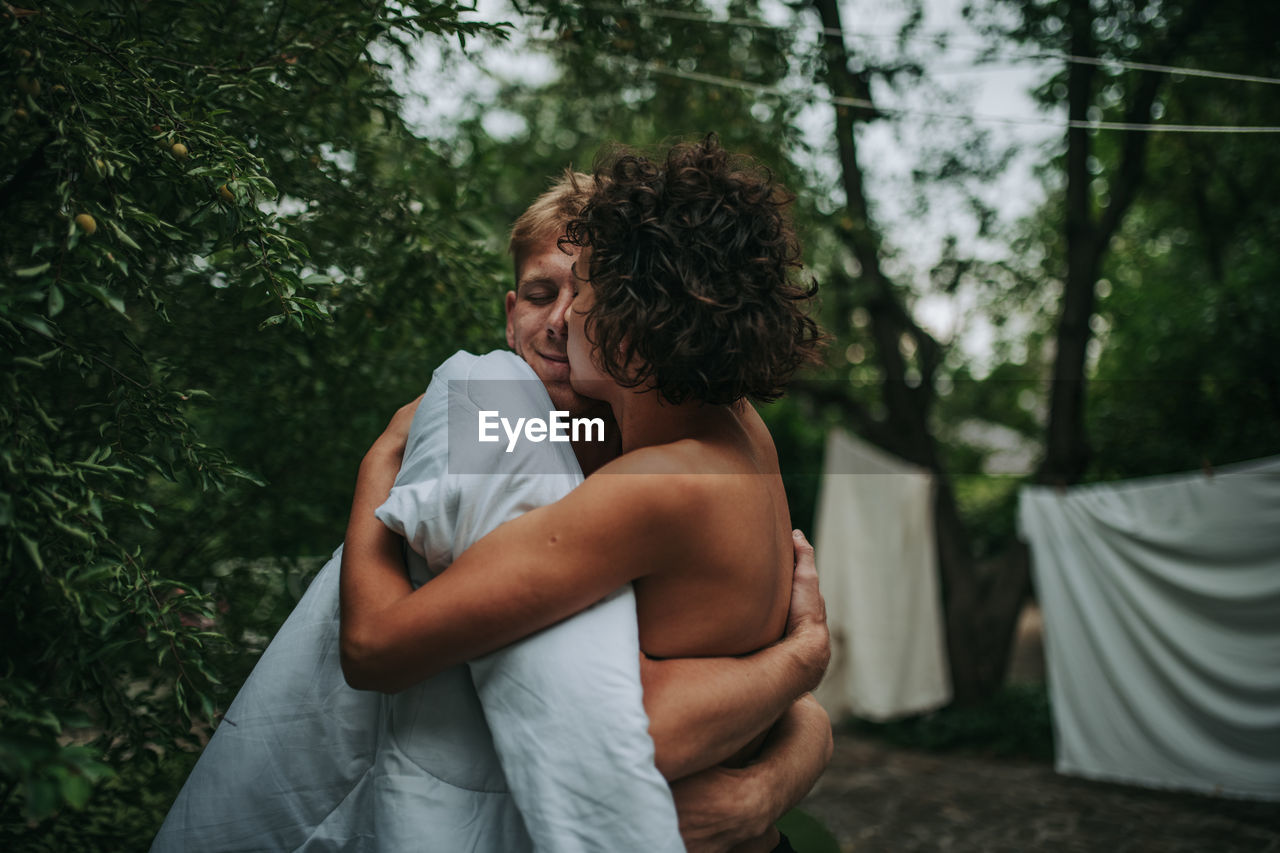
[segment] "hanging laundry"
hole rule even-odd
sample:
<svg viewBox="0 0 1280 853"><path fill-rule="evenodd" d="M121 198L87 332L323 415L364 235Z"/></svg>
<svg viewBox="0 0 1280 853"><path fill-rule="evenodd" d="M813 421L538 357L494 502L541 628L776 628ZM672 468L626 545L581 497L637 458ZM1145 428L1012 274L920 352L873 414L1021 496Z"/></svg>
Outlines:
<svg viewBox="0 0 1280 853"><path fill-rule="evenodd" d="M832 639L832 658L826 677L814 694L835 720L850 713L876 721L931 711L951 701L940 599L933 517L933 477L928 471L903 461L840 430L828 435L815 532L818 567Z"/></svg>
<svg viewBox="0 0 1280 853"><path fill-rule="evenodd" d="M1031 549L1036 590L1043 613L1049 683L1056 733L1057 771L1102 780L1280 801L1280 457L1218 470L1072 488L1028 487L1020 493L1019 526Z"/></svg>

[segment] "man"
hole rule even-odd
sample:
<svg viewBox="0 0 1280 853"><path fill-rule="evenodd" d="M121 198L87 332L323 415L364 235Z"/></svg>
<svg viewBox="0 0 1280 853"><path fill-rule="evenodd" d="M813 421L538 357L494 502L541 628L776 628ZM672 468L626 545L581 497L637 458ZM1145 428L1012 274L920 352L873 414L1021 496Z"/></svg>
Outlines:
<svg viewBox="0 0 1280 853"><path fill-rule="evenodd" d="M668 792L654 768L655 754L643 730L643 713L628 709L626 691L576 698L564 685L578 669L616 665L620 648L631 648L631 666L639 658L617 626L635 614L629 590L548 632L393 696L348 689L336 672L336 554L278 635L233 704L167 818L153 849L211 850L314 849L628 850L680 848ZM646 696L659 769L674 779L717 762L787 711L758 765L742 770L712 770L676 784L684 838L693 849L720 849L756 833L807 791L826 759L830 727L809 708L787 710L825 662L825 631L815 587L796 595L809 601L791 639L749 660L644 662ZM530 242L513 239L518 288L507 297L508 341L550 392L555 406L580 414L598 410L595 404L572 395L564 362L563 288L569 287L572 260L554 245L565 218L535 204L521 222L540 221ZM561 686L533 708L523 698L540 677ZM613 451L596 446L579 447L583 470L597 468ZM573 737L571 754L544 751ZM479 497L466 503L480 516L490 515ZM508 489L489 489L494 500L509 501Z"/></svg>

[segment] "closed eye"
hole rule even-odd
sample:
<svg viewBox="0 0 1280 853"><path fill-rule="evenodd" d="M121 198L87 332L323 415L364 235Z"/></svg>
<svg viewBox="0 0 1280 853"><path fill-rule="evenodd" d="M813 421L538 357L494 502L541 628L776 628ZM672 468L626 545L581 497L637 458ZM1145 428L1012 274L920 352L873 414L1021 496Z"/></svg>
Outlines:
<svg viewBox="0 0 1280 853"><path fill-rule="evenodd" d="M558 296L559 289L541 281L533 281L526 284L519 292L522 299L536 305L542 305L554 302Z"/></svg>

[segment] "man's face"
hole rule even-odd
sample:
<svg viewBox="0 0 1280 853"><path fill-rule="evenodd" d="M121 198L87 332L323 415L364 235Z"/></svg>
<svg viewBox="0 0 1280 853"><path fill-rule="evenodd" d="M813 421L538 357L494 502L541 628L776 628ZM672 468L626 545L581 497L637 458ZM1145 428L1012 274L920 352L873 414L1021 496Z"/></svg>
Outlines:
<svg viewBox="0 0 1280 853"><path fill-rule="evenodd" d="M566 319L568 308L574 297L574 264L578 256L577 248L569 247L562 251L553 235L524 252L517 270L516 290L507 293L505 301L507 341L512 350L526 361L545 385L556 409L569 411L572 417L583 416L601 407L602 403L579 396L570 385Z"/></svg>

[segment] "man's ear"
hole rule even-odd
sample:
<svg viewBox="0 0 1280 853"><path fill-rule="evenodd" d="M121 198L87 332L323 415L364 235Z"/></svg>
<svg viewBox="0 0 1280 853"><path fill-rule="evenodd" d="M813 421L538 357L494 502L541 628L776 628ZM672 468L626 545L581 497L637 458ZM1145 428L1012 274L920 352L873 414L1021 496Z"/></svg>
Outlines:
<svg viewBox="0 0 1280 853"><path fill-rule="evenodd" d="M511 349L515 350L515 338L513 324L512 314L516 301L516 295L515 291L508 291L505 296L504 303L506 318L506 323L505 332L508 345Z"/></svg>

